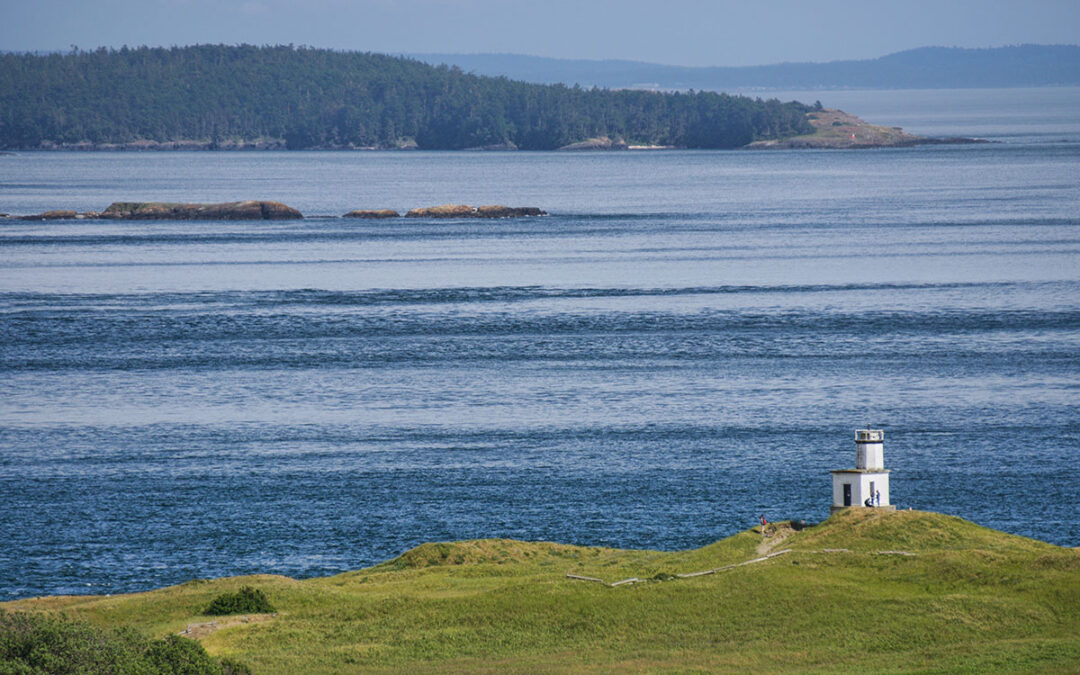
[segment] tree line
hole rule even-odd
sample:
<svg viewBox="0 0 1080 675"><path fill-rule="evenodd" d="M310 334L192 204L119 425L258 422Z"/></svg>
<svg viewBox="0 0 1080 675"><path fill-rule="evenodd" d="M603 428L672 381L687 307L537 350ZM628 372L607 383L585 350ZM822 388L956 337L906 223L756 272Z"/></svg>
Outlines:
<svg viewBox="0 0 1080 675"><path fill-rule="evenodd" d="M460 149L511 144L525 150L550 150L591 138L608 137L629 143L697 148L736 148L754 141L810 133L805 104L704 92L664 93L533 84L469 74L452 67L430 65L404 57L288 46L203 45L186 47L101 49L50 54L0 53L0 147L17 150L52 144L202 141L213 147L223 142L281 140L289 149L366 147L391 148L413 143L424 149Z"/></svg>

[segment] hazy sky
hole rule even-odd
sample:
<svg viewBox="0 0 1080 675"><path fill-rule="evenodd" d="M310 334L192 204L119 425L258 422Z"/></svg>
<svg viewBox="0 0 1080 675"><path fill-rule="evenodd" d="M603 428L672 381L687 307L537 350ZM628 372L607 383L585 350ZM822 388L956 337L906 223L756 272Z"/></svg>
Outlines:
<svg viewBox="0 0 1080 675"><path fill-rule="evenodd" d="M910 48L928 45L982 47L1024 43L1080 44L1080 0L797 0L140 0L0 0L0 50L68 50L72 44L88 50L99 46L178 45L205 43L291 44L377 52L505 52L569 58L618 58L684 65L749 65L781 62L871 58Z"/></svg>

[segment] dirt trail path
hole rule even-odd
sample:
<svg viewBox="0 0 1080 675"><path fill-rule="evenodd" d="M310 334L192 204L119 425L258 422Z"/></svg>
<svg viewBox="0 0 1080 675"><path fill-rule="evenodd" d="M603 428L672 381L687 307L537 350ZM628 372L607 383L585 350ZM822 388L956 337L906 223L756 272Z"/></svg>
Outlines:
<svg viewBox="0 0 1080 675"><path fill-rule="evenodd" d="M774 550L790 536L795 532L787 523L782 524L768 524L767 529L768 535L764 537L755 550L760 557L766 555Z"/></svg>
<svg viewBox="0 0 1080 675"><path fill-rule="evenodd" d="M184 631L178 632L180 636L199 639L225 628L239 625L265 622L277 615L273 614L252 614L250 615L231 616L210 622L188 624Z"/></svg>

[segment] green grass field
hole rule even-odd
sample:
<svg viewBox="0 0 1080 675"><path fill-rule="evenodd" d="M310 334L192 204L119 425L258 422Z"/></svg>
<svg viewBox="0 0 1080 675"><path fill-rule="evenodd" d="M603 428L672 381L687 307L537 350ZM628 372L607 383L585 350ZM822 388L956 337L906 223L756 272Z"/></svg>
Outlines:
<svg viewBox="0 0 1080 675"><path fill-rule="evenodd" d="M3 603L4 610L58 610L100 626L130 626L155 637L189 628L213 656L237 658L258 673L388 671L489 672L742 671L763 672L1080 672L1080 552L990 530L958 518L930 513L852 509L798 532L783 524L767 539L756 528L697 550L677 552L628 551L499 540L424 545L377 567L331 577L299 581L273 575L192 582L151 592L109 597L54 597ZM216 595L251 585L265 591L277 614L213 618L201 614ZM789 553L705 575L682 579L673 575L723 567L789 549ZM616 587L566 578L568 573L614 581L636 576L643 581Z"/></svg>

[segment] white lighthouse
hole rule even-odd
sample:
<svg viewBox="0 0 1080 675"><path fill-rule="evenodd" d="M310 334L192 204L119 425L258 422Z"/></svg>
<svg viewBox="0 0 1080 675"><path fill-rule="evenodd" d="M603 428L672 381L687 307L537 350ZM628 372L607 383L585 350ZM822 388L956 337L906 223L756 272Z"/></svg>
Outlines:
<svg viewBox="0 0 1080 675"><path fill-rule="evenodd" d="M833 482L833 498L831 510L835 511L842 508L871 506L894 510L889 498L889 471L883 468L883 430L866 428L855 431L856 458L855 469L832 470Z"/></svg>

